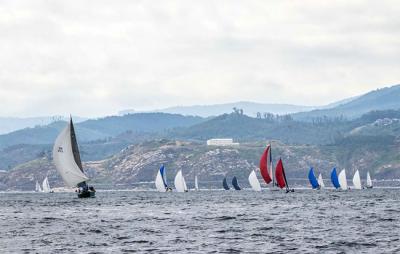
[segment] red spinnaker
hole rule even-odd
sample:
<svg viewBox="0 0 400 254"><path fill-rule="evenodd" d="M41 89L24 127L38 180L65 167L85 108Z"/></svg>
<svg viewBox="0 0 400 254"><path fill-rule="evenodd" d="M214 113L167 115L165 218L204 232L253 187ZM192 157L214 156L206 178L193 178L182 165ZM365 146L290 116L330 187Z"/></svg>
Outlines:
<svg viewBox="0 0 400 254"><path fill-rule="evenodd" d="M261 157L260 162L260 171L262 176L264 180L267 184L271 182L272 180L268 170L268 167L270 163L270 146L267 146L267 147Z"/></svg>
<svg viewBox="0 0 400 254"><path fill-rule="evenodd" d="M286 185L284 174L284 170L282 161L280 158L277 164L275 172L276 180L276 181L278 185L281 189L285 187Z"/></svg>

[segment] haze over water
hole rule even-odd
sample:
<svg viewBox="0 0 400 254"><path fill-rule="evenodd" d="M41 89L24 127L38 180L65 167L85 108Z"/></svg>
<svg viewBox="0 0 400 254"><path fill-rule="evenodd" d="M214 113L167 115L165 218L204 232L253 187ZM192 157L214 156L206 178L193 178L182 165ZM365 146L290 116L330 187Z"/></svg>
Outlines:
<svg viewBox="0 0 400 254"><path fill-rule="evenodd" d="M74 193L0 193L0 248L3 253L126 253L130 252L145 253L151 252L156 253L234 253L238 252L253 253L390 253L400 252L400 231L398 227L400 220L400 198L397 189L374 189L370 190L340 192L331 190L315 191L297 189L295 193L273 192L266 190L260 193L249 191L206 191L183 193L161 193L145 191L98 192L95 199L77 199Z"/></svg>

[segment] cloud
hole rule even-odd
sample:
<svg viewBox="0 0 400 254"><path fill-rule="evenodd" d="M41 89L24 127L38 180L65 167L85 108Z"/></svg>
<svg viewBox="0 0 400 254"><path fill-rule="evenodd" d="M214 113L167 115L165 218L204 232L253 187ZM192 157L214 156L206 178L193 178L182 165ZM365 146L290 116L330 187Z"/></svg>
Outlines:
<svg viewBox="0 0 400 254"><path fill-rule="evenodd" d="M310 1L301 2L287 1L127 1L85 1L75 2L59 0L55 1L1 1L0 6L0 85L1 115L31 116L53 114L70 114L89 116L99 116L113 113L126 108L147 109L178 105L217 103L245 100L313 105L326 104L335 100L360 94L376 88L399 83L400 30L399 5L394 1L338 1L332 2Z"/></svg>

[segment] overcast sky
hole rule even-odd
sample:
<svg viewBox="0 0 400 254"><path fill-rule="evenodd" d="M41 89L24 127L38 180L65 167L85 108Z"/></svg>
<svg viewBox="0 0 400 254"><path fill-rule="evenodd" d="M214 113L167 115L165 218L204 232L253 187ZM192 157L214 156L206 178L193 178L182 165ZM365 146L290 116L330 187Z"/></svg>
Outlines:
<svg viewBox="0 0 400 254"><path fill-rule="evenodd" d="M120 110L131 108L138 110L145 110L178 105L211 104L246 100L260 102L320 105L367 92L374 89L400 83L400 5L398 1L248 1L191 1L187 0L175 1L164 0L158 1L70 1L38 1L0 0L0 116L68 115L97 116L113 114Z"/></svg>

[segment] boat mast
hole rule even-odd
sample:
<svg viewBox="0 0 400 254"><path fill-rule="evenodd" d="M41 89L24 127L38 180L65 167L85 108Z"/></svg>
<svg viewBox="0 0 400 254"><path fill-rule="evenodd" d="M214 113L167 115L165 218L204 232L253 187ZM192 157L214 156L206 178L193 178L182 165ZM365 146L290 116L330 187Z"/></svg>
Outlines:
<svg viewBox="0 0 400 254"><path fill-rule="evenodd" d="M274 187L276 186L275 181L275 179L273 170L274 166L273 168L272 152L272 148L271 144L269 144L270 148L270 166L271 170L272 186Z"/></svg>
<svg viewBox="0 0 400 254"><path fill-rule="evenodd" d="M289 188L288 183L286 177L284 167L282 162L282 171L285 182L286 187L286 191L289 191Z"/></svg>

